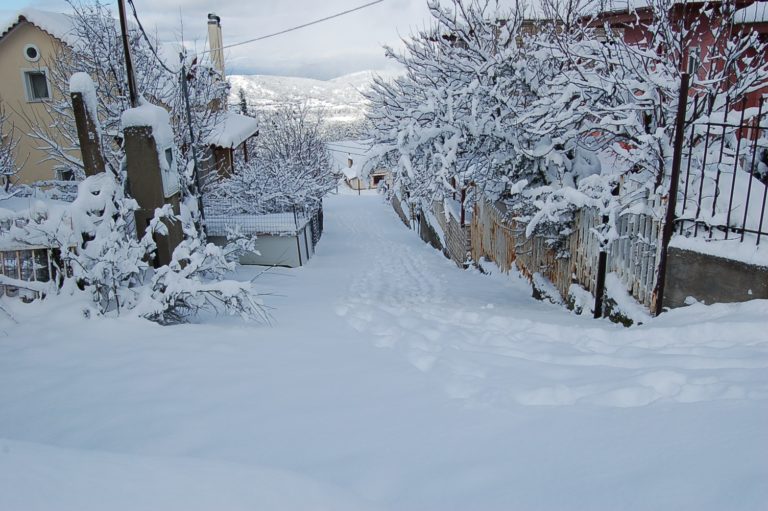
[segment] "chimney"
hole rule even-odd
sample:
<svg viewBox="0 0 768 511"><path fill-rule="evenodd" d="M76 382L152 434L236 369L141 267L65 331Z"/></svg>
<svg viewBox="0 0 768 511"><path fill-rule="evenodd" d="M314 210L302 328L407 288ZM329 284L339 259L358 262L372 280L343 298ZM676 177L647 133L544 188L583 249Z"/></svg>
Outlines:
<svg viewBox="0 0 768 511"><path fill-rule="evenodd" d="M221 73L222 77L225 77L224 63L223 42L220 21L220 17L213 13L208 13L208 38L212 64L214 68Z"/></svg>

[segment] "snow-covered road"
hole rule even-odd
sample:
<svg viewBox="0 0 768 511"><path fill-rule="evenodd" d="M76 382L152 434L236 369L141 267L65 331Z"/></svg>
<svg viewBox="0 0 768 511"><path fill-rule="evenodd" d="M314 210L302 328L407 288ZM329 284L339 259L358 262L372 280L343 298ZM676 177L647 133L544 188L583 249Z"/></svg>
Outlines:
<svg viewBox="0 0 768 511"><path fill-rule="evenodd" d="M162 327L134 318L80 318L78 304L11 306L19 324L4 320L0 342L0 509L331 509L464 510L767 509L768 501L768 338L765 334L768 303L689 307L632 329L573 315L560 307L531 300L529 286L518 278L460 270L405 228L379 196L340 195L326 201L325 233L309 266L294 270L274 270L257 278L273 309L274 326L249 325L230 318L206 318L202 324Z"/></svg>

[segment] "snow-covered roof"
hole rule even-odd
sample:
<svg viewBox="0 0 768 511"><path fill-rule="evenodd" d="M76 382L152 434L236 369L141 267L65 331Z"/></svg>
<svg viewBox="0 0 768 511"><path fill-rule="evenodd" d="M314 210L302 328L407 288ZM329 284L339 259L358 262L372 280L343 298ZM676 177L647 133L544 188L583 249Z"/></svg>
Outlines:
<svg viewBox="0 0 768 511"><path fill-rule="evenodd" d="M29 22L57 39L68 44L73 44L73 31L74 23L72 17L67 14L28 8L20 11L9 20L7 20L0 25L0 38L2 38L16 26L25 21Z"/></svg>
<svg viewBox="0 0 768 511"><path fill-rule="evenodd" d="M208 138L207 143L216 147L233 148L238 146L248 139L256 134L258 130L258 123L256 119L251 117L231 112L227 112L220 118L218 123Z"/></svg>
<svg viewBox="0 0 768 511"><path fill-rule="evenodd" d="M610 0L604 3L588 3L586 8L584 14L589 15L612 14L647 9L656 5L652 0ZM768 7L766 0L757 0L747 7L737 10L734 16L735 23L758 23L768 21ZM684 4L697 2L701 4L707 3L704 0L671 0L670 4ZM747 2L739 2L743 5Z"/></svg>
<svg viewBox="0 0 768 511"><path fill-rule="evenodd" d="M71 46L75 46L78 42L75 27L75 18L69 14L35 9L27 8L20 11L9 19L3 20L0 24L0 39L8 33L16 26L25 21L29 22L55 38ZM180 68L178 54L184 48L180 43L170 42L158 43L157 51L160 58L170 67L176 71ZM130 19L128 23L131 30L138 30L137 26ZM119 33L119 21L115 19L115 23Z"/></svg>
<svg viewBox="0 0 768 511"><path fill-rule="evenodd" d="M348 179L352 179L363 176L362 170L370 156L367 154L369 147L367 143L355 140L347 140L338 142L329 142L327 146L334 164L334 170L338 173L342 173ZM353 162L351 167L347 164L350 158Z"/></svg>
<svg viewBox="0 0 768 511"><path fill-rule="evenodd" d="M734 14L734 22L737 23L744 24L768 22L768 3L764 1L758 1L747 7L737 10Z"/></svg>

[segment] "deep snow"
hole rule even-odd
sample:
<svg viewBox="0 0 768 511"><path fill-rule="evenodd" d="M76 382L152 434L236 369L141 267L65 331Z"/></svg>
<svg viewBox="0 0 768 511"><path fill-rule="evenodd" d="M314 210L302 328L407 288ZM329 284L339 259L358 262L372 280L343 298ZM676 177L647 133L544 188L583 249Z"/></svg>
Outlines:
<svg viewBox="0 0 768 511"><path fill-rule="evenodd" d="M768 505L768 342L765 331L768 302L687 307L631 329L571 314L559 306L533 301L528 285L519 278L460 270L405 228L378 195L340 195L326 201L324 235L307 267L292 270L274 269L256 279L273 308L273 326L245 324L231 318L202 318L200 324L164 327L134 318L81 318L81 304L56 300L29 305L2 299L18 323L0 318L0 510L70 509L469 509L498 510L765 509ZM241 274L252 276L261 270L243 267Z"/></svg>

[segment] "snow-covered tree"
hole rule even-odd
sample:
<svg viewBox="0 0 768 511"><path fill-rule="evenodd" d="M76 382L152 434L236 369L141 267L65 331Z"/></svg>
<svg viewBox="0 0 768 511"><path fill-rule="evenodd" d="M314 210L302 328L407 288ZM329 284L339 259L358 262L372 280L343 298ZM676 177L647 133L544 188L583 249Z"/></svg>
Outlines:
<svg viewBox="0 0 768 511"><path fill-rule="evenodd" d="M451 10L432 0L428 5L433 18L432 26L405 41L406 51L400 55L388 47L387 54L406 69L406 75L391 82L376 78L368 97L371 103L368 119L377 153L394 166L396 186L405 189L415 201L439 199L471 183L483 189L498 186L516 157L516 137L510 128L518 106L526 101L528 93L521 75L525 67L524 46L518 36L522 22L522 11L499 12L491 2L456 2Z"/></svg>
<svg viewBox="0 0 768 511"><path fill-rule="evenodd" d="M402 54L387 53L405 67L407 74L391 83L377 79L369 96L372 105L368 118L375 149L395 170L395 184L419 206L468 186L494 199L506 199L519 218L529 222L529 230L543 229L555 236L565 235L573 210L590 205L611 212L614 193L626 193L644 187L649 194L665 194L664 179L669 173L681 73L687 69L693 48L704 48L695 65L691 89L702 99L691 104L689 121L722 117L728 100L731 106L768 84L767 48L755 32L740 27L734 20L736 3L732 0L703 5L667 0L652 0L636 18L646 39L628 42L621 31L603 25L603 19L594 16L611 5L575 0L547 0L541 5L546 16L525 21L523 7L501 11L493 1L455 1L450 8L431 1L432 27L410 37ZM692 142L700 151L699 137Z"/></svg>
<svg viewBox="0 0 768 511"><path fill-rule="evenodd" d="M322 118L312 114L305 103L280 108L264 119L257 142L255 152L247 163L236 166L234 174L211 187L211 201L230 214L247 213L259 213L288 211L295 207L312 208L318 207L323 198L336 184L336 179L332 171L331 160L321 133L322 127Z"/></svg>
<svg viewBox="0 0 768 511"><path fill-rule="evenodd" d="M120 117L123 111L130 108L123 48L119 24L106 4L98 2L78 3L68 0L73 27L69 39L71 44L63 45L51 62L47 62L53 91L52 100L46 103L46 118L28 120L34 137L46 151L49 159L55 160L61 169L70 170L77 176L82 177L82 163L77 152L78 141L69 93L69 78L77 72L86 72L95 83L98 115L104 136L103 144L106 165L113 170L118 170L123 156L121 140ZM155 37L145 32L135 23L129 23L129 43L138 93L150 102L167 108L170 112L179 154L182 176L188 185L191 178L191 155L186 105L182 91L179 56L163 54ZM205 141L216 123L219 112L225 108L228 85L208 63L205 57L185 57L186 76L193 130L199 159L206 157Z"/></svg>
<svg viewBox="0 0 768 511"><path fill-rule="evenodd" d="M18 143L18 138L15 129L8 116L1 101L0 102L0 178L2 178L2 184L3 190L7 193L12 185L15 177L20 169L20 165L16 160L15 150Z"/></svg>
<svg viewBox="0 0 768 511"><path fill-rule="evenodd" d="M239 104L238 104L241 115L249 115L248 106L246 95L244 89L240 88L238 91L238 96Z"/></svg>

